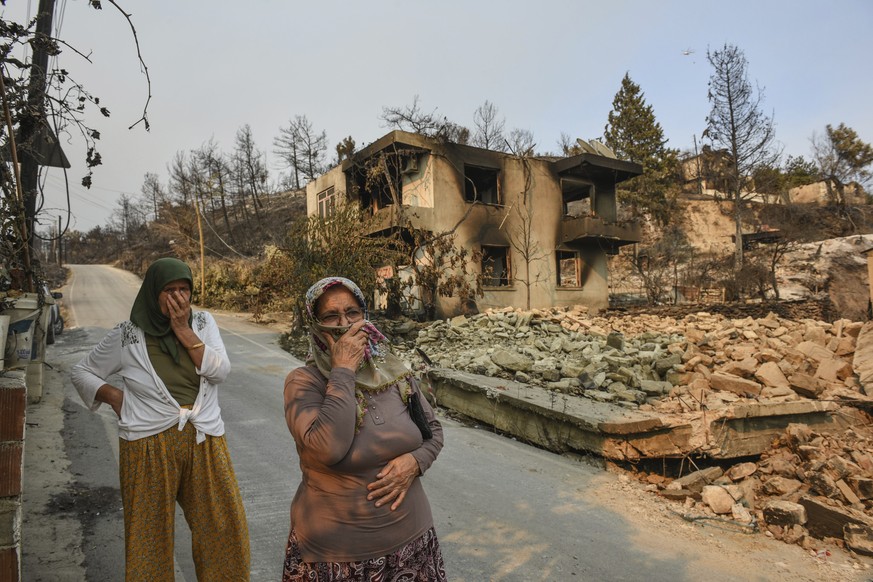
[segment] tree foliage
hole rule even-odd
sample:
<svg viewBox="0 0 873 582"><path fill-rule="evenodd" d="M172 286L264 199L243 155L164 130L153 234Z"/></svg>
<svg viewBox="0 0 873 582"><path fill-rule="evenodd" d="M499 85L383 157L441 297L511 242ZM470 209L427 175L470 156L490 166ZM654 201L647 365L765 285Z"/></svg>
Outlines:
<svg viewBox="0 0 873 582"><path fill-rule="evenodd" d="M411 105L395 107L383 107L381 118L389 128L414 133L442 141L461 144L467 144L471 138L469 129L438 115L436 107L430 112L425 112L421 107L418 96L416 94Z"/></svg>
<svg viewBox="0 0 873 582"><path fill-rule="evenodd" d="M504 134L505 124L505 119L500 117L498 109L494 104L487 100L475 110L473 121L475 130L472 137L471 144L475 146L495 151L505 151L507 146Z"/></svg>
<svg viewBox="0 0 873 582"><path fill-rule="evenodd" d="M512 204L512 210L515 221L511 228L507 230L507 238L518 259L519 269L513 273L513 279L523 285L525 290L526 309L531 309L531 296L532 288L545 282L550 276L547 259L551 256L550 251L539 244L535 236L536 215L535 210L536 205L533 198L533 176L528 155L519 155L515 157L521 167L523 179L521 191L517 193L515 200ZM486 277L491 273L484 273Z"/></svg>
<svg viewBox="0 0 873 582"><path fill-rule="evenodd" d="M0 125L0 139L4 144L4 153L0 159L0 188L5 199L5 214L0 221L14 224L14 230L3 233L18 239L12 254L3 256L3 265L11 269L21 269L26 288L34 291L39 277L35 251L35 230L42 205L40 182L41 167L62 164L61 142L78 139L84 144L86 173L81 179L82 186L91 187L93 169L102 163L102 157L96 146L101 134L92 123L93 118L109 117L110 110L63 66L63 52L68 49L88 62L90 57L52 35L52 12L44 9L28 22L16 22L0 15L0 63L3 71L0 87L2 91L3 121ZM143 72L150 87L147 67L139 54L139 45L130 14L125 13L115 1L109 3L122 14L130 26ZM141 118L131 128L142 122L148 130L147 110L151 88ZM100 1L92 0L91 8L101 9ZM24 59L29 50L30 59Z"/></svg>
<svg viewBox="0 0 873 582"><path fill-rule="evenodd" d="M721 50L707 50L707 57L714 70L710 78L708 96L711 106L704 135L715 149L722 149L728 152L728 162L725 166L725 177L734 206L735 234L735 267L738 272L743 262L743 245L742 241L744 205L750 191L749 184L757 168L775 163L779 153L774 148L775 132L772 118L762 112L763 91L753 87L748 78L748 65L744 53L737 46L725 44Z"/></svg>
<svg viewBox="0 0 873 582"><path fill-rule="evenodd" d="M347 159L351 159L351 158L355 151L356 145L355 140L350 136L348 136L335 145L336 157L336 163L338 164Z"/></svg>
<svg viewBox="0 0 873 582"><path fill-rule="evenodd" d="M285 267L279 270L274 270L273 275L264 280L261 290L266 296L284 294L292 298L298 323L302 322L305 292L313 283L326 276L343 276L355 281L368 297L382 284L376 279L376 268L397 262L397 253L390 238L374 237L367 236L369 222L358 207L353 204L339 204L329 218L313 215L302 217L292 224L280 249L284 256L273 260Z"/></svg>
<svg viewBox="0 0 873 582"><path fill-rule="evenodd" d="M820 172L821 178L826 181L829 197L835 202L843 206L847 205L846 194L846 186L852 182L863 184L871 178L870 166L873 162L873 146L861 140L856 131L842 123L835 127L827 124L824 136L813 136L813 155Z"/></svg>
<svg viewBox="0 0 873 582"><path fill-rule="evenodd" d="M621 184L618 190L619 200L630 206L632 215L647 213L663 224L669 220L668 201L670 190L676 184L677 152L666 147L667 140L661 126L656 120L653 107L646 103L644 94L627 72L615 97L604 131L604 143L616 153L618 158L640 164L643 168L643 174Z"/></svg>
<svg viewBox="0 0 873 582"><path fill-rule="evenodd" d="M815 183L819 178L819 173L815 163L813 161L807 160L802 156L789 156L783 166L783 172L786 181L786 185L789 189Z"/></svg>
<svg viewBox="0 0 873 582"><path fill-rule="evenodd" d="M675 223L671 223L659 232L658 238L649 245L641 248L631 256L632 267L641 282L649 304L654 305L666 302L673 302L677 299L676 290L688 273L684 272L690 257L693 255L693 249L684 231Z"/></svg>
<svg viewBox="0 0 873 582"><path fill-rule="evenodd" d="M305 115L297 115L289 123L287 127L280 128L279 134L274 140L274 152L279 158L285 167L290 169L292 178L291 183L294 189L300 189L302 185L320 175L325 169L325 155L327 151L327 137L325 131L317 132Z"/></svg>

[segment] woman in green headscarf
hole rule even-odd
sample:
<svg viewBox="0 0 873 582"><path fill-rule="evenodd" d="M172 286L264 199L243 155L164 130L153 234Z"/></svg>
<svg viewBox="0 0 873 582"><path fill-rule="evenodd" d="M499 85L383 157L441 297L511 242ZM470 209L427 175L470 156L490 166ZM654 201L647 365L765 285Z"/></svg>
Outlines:
<svg viewBox="0 0 873 582"><path fill-rule="evenodd" d="M83 400L92 411L107 403L118 416L120 480L125 522L126 581L174 580L174 518L176 501L181 506L191 530L197 578L203 580L248 580L250 558L248 532L244 509L226 443L218 398L218 386L227 376L231 367L215 319L206 311L193 312L190 304L193 280L190 268L176 258L160 258L149 266L131 311L130 319L116 326L72 371L72 380ZM117 372L122 380L120 388L109 383L107 379Z"/></svg>

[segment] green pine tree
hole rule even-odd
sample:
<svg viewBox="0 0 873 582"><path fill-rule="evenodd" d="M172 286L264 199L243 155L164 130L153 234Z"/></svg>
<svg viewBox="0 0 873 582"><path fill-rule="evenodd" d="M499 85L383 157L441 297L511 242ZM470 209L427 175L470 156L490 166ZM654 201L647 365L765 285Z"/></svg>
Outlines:
<svg viewBox="0 0 873 582"><path fill-rule="evenodd" d="M619 200L630 207L632 215L648 214L665 225L669 220L669 195L671 187L676 184L675 177L678 165L676 151L666 147L667 140L660 125L656 119L652 106L647 104L640 88L626 72L621 87L615 96L604 132L604 141L616 154L619 159L637 163L643 166L643 174L629 181L622 183L618 191Z"/></svg>

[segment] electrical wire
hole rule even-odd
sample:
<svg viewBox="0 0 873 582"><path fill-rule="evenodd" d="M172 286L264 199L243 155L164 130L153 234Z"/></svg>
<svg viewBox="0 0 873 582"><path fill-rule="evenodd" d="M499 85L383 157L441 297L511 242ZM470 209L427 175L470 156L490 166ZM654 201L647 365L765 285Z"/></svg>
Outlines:
<svg viewBox="0 0 873 582"><path fill-rule="evenodd" d="M247 256L241 253L229 245L218 233L206 217L203 211L200 209L199 213L210 229L225 247L232 251L239 256L243 258L248 258Z"/></svg>

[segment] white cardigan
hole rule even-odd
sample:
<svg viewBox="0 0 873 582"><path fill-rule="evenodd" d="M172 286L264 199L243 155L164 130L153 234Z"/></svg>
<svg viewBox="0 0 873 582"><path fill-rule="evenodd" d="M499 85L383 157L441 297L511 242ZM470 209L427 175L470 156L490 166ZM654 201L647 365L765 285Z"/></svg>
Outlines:
<svg viewBox="0 0 873 582"><path fill-rule="evenodd" d="M191 409L181 408L156 372L149 358L143 331L130 321L122 322L109 332L94 349L71 370L72 381L86 406L95 412L103 403L95 400L96 393L112 374L120 373L124 398L118 423L119 437L126 440L136 440L157 434L175 425L181 430L190 421L196 429L196 443L204 442L205 435L220 436L225 433L218 400L218 385L226 379L231 366L215 320L209 312L194 312L191 329L206 346L201 365L196 371L200 377L199 392Z"/></svg>

